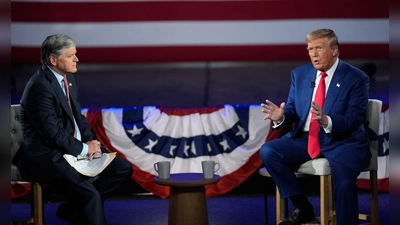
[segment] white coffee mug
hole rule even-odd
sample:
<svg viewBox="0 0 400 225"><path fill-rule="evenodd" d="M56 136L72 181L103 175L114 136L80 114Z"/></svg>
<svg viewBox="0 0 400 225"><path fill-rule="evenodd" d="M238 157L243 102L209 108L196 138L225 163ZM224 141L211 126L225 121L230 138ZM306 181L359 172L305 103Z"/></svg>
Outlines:
<svg viewBox="0 0 400 225"><path fill-rule="evenodd" d="M212 179L214 177L214 173L218 171L220 167L220 164L217 162L211 160L201 161L202 164L202 168L204 179Z"/></svg>
<svg viewBox="0 0 400 225"><path fill-rule="evenodd" d="M168 161L160 161L156 163L154 163L154 168L157 173L158 171L159 177L159 179L169 179L170 177L170 164L172 164Z"/></svg>

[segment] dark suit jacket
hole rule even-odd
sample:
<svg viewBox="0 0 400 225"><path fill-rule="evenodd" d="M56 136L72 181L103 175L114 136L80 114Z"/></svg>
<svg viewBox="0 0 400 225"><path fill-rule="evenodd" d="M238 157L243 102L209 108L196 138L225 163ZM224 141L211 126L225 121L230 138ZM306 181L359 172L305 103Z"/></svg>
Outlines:
<svg viewBox="0 0 400 225"><path fill-rule="evenodd" d="M320 130L319 137L322 152L328 160L333 160L347 167L360 171L369 166L371 154L370 155L369 143L367 135L363 125L366 117L366 111L368 106L369 90L369 80L368 76L358 69L338 59L338 65L327 92L323 110L325 114L331 117L332 121L332 132L328 134L322 129ZM285 120L282 126L294 124L294 129L283 137L290 138L301 136L308 114L311 109L311 103L313 91L313 84L317 71L311 63L294 69L291 74L292 81L284 112L285 116Z"/></svg>
<svg viewBox="0 0 400 225"><path fill-rule="evenodd" d="M32 179L45 182L61 178L68 170L73 169L66 161L63 157L63 154L70 154L77 156L81 151L83 147L83 142L96 139L86 119L81 113L81 109L77 82L74 75L67 75L68 83L71 83L69 88L72 113L68 104L67 99L59 83L54 75L45 64L31 77L26 86L21 101L21 120L24 138L24 156ZM82 136L82 142L78 140L73 137L74 129L73 116L76 121Z"/></svg>

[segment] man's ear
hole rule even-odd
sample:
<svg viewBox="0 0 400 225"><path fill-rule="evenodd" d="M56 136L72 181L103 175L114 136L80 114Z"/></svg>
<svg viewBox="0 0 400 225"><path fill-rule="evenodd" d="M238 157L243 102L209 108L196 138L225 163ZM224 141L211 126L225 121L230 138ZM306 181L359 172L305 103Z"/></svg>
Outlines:
<svg viewBox="0 0 400 225"><path fill-rule="evenodd" d="M55 55L54 54L50 54L49 58L50 60L51 65L56 66L57 62L57 59Z"/></svg>
<svg viewBox="0 0 400 225"><path fill-rule="evenodd" d="M332 56L334 57L338 56L338 47L337 46L333 48L332 51Z"/></svg>

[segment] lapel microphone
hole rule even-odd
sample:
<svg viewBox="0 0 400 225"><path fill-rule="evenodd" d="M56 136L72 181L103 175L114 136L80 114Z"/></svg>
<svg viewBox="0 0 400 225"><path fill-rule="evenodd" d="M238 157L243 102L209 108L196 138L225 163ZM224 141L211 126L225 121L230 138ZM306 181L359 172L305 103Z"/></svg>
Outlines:
<svg viewBox="0 0 400 225"><path fill-rule="evenodd" d="M311 82L311 87L314 88L315 88L315 82Z"/></svg>

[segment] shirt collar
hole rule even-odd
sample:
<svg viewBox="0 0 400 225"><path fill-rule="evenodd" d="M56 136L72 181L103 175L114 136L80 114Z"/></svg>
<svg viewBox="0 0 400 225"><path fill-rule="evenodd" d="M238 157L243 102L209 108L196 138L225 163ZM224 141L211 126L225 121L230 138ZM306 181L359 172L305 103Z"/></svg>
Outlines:
<svg viewBox="0 0 400 225"><path fill-rule="evenodd" d="M336 60L336 61L329 70L325 71L328 75L330 77L332 77L338 65L339 59L338 57ZM318 69L318 75L320 75L322 71L319 71Z"/></svg>
<svg viewBox="0 0 400 225"><path fill-rule="evenodd" d="M61 86L62 79L63 81L63 76L58 73L52 69L47 65L46 65L54 75L58 81L58 82Z"/></svg>

